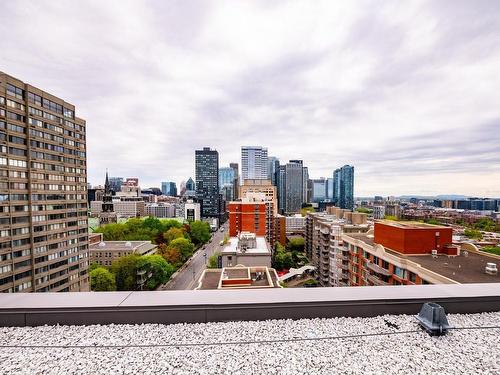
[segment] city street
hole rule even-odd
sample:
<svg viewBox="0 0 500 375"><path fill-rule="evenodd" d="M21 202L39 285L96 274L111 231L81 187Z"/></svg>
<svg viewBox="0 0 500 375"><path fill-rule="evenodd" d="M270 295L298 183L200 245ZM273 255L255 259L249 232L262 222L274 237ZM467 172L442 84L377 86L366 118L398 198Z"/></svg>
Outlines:
<svg viewBox="0 0 500 375"><path fill-rule="evenodd" d="M161 290L183 290L194 289L198 280L202 273L206 268L208 258L216 252L221 250L220 242L223 241L225 234L228 233L228 227L227 222L213 234L211 240L196 252L187 266L179 272L176 276L163 286L158 289ZM224 231L221 231L223 227Z"/></svg>

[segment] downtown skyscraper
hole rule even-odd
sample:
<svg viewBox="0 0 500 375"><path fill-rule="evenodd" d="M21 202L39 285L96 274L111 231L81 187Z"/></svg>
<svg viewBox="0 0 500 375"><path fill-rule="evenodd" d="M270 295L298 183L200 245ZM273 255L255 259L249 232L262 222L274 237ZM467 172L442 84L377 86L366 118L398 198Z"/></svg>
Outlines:
<svg viewBox="0 0 500 375"><path fill-rule="evenodd" d="M294 160L290 160L290 162L283 166L280 166L279 174L278 189L279 201L278 205L282 213L289 214L298 213L302 207L304 200L304 169L302 161Z"/></svg>
<svg viewBox="0 0 500 375"><path fill-rule="evenodd" d="M335 170L333 174L333 199L335 204L339 207L344 209L348 209L352 210L354 207L354 166L345 165L340 168Z"/></svg>
<svg viewBox="0 0 500 375"><path fill-rule="evenodd" d="M201 205L201 216L204 217L220 218L220 202L219 179L219 156L217 150L212 150L208 147L205 147L201 150L195 150L195 168L196 190L196 197Z"/></svg>
<svg viewBox="0 0 500 375"><path fill-rule="evenodd" d="M75 116L75 106L0 71L0 292L67 292L89 290L89 258L88 245L86 151L86 122Z"/></svg>
<svg viewBox="0 0 500 375"><path fill-rule="evenodd" d="M242 177L243 183L245 179L268 179L268 152L267 148L262 147L258 146L243 146L241 149Z"/></svg>

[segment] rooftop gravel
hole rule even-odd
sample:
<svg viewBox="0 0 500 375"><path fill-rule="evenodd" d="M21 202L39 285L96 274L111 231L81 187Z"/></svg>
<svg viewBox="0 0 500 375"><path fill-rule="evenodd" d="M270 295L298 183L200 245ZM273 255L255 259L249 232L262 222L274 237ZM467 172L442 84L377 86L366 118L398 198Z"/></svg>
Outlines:
<svg viewBox="0 0 500 375"><path fill-rule="evenodd" d="M300 320L279 320L196 324L154 325L56 326L0 328L0 374L173 374L402 374L500 374L500 328L452 330L444 337L431 337L419 328L414 317L405 315L389 315L372 318L343 318ZM500 312L465 315L449 314L448 319L453 327L500 326ZM28 348L12 347L28 345L54 345L62 347ZM351 336L377 333L382 335L355 337ZM275 340L305 339L301 341L277 341ZM63 347L69 345L85 348ZM194 344L189 346L168 346Z"/></svg>

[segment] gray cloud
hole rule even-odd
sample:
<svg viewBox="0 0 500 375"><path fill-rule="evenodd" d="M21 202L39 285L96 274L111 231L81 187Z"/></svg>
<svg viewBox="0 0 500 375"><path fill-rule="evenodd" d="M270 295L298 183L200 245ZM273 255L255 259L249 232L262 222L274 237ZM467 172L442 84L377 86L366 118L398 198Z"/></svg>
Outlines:
<svg viewBox="0 0 500 375"><path fill-rule="evenodd" d="M305 159L312 177L331 176L333 168L348 163L356 166L356 194L457 193L500 196L500 108L496 94L500 85L500 3L496 1L453 1L409 2L389 1L325 2L293 1L276 2L190 1L96 1L63 2L23 0L2 4L0 14L0 49L2 53L0 69L76 104L79 115L87 120L89 182L101 183L106 166L114 175L139 176L144 186L158 186L161 180L183 181L194 174L194 149L207 145L219 149L221 166L240 159L241 144L261 144L284 161L293 158Z"/></svg>

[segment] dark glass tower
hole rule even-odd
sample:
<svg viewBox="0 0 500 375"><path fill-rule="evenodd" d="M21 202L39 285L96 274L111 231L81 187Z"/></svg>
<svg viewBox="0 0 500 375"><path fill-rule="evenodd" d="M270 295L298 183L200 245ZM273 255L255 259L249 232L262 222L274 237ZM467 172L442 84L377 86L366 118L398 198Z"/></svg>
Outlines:
<svg viewBox="0 0 500 375"><path fill-rule="evenodd" d="M354 187L354 167L352 166L346 165L334 171L333 176L334 180L333 184L334 190L334 201L337 206L344 209L348 209L352 210L354 207L354 199L353 195Z"/></svg>
<svg viewBox="0 0 500 375"><path fill-rule="evenodd" d="M219 175L218 151L206 147L201 150L195 150L195 168L196 190L196 196L201 204L201 217L207 217L220 218Z"/></svg>

